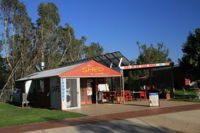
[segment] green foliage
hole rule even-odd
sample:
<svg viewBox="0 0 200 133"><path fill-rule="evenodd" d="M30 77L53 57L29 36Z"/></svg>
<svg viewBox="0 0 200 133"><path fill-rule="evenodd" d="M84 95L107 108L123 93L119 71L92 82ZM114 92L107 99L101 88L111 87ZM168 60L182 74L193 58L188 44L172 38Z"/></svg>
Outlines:
<svg viewBox="0 0 200 133"><path fill-rule="evenodd" d="M58 14L58 9L54 3L41 3L38 8L38 14L40 17L37 21L38 25L44 27L47 31L47 29L51 29L51 31L53 27L54 29L54 26L59 24L60 20L59 13Z"/></svg>
<svg viewBox="0 0 200 133"><path fill-rule="evenodd" d="M200 102L200 99L197 98L197 90L194 90L192 89L190 90L185 91L181 90L176 90L175 93L175 98L170 100L177 101L181 101L196 102Z"/></svg>
<svg viewBox="0 0 200 133"><path fill-rule="evenodd" d="M145 44L143 44L141 45L138 41L137 44L139 49L139 53L140 53L136 61L131 61L132 64L138 64L136 65L145 64L151 64L158 63L171 62L171 59L167 56L169 56L169 49L162 43L157 43L156 48L152 43L149 47ZM145 69L141 70L140 68L140 70L130 71L125 72L128 78L125 82L125 84L128 88L139 89L142 85L147 84L145 85L150 84L146 81L142 80L138 80L138 79L143 78L148 78L149 72L149 70Z"/></svg>
<svg viewBox="0 0 200 133"><path fill-rule="evenodd" d="M64 112L52 110L43 109L29 108L19 108L15 106L7 104L1 104L0 102L0 112L1 116L0 123L0 127L10 126L23 124L30 123L46 121L53 120L59 120L69 118L81 117L85 116L85 115L77 113L69 112Z"/></svg>
<svg viewBox="0 0 200 133"><path fill-rule="evenodd" d="M136 60L136 64L151 64L158 63L171 62L171 59L167 56L169 56L169 49L167 48L166 47L163 43L157 43L157 47L154 47L154 46L152 43L149 47L145 44L141 45L138 41L137 44L139 49L139 53L140 53L137 59ZM148 75L149 73L149 71L147 70L139 70L141 71L136 71L133 76L135 77L135 79L139 77L143 77Z"/></svg>
<svg viewBox="0 0 200 133"><path fill-rule="evenodd" d="M85 49L85 54L86 58L88 58L101 55L103 54L103 47L98 43L92 42L90 46L86 46Z"/></svg>
<svg viewBox="0 0 200 133"><path fill-rule="evenodd" d="M137 64L145 64L158 63L169 62L172 60L168 57L169 55L169 49L167 48L166 47L163 43L157 43L157 47L153 47L155 46L152 44L148 47L146 44L140 45L140 44L138 41L137 43L139 50L140 54L137 59Z"/></svg>
<svg viewBox="0 0 200 133"><path fill-rule="evenodd" d="M187 39L186 43L183 44L183 50L182 48L183 54L183 56L181 60L180 59L180 64L185 70L185 71L189 77L193 80L199 79L200 77L200 28L196 28L195 33L190 33Z"/></svg>
<svg viewBox="0 0 200 133"><path fill-rule="evenodd" d="M49 69L56 68L66 63L79 60L85 57L89 57L99 55L103 53L103 48L97 43L92 43L90 47L85 45L86 39L84 36L79 39L75 36L75 32L73 28L68 24L63 25L65 26L59 25L60 18L58 9L54 3L41 3L38 7L38 18L35 23L32 23L30 18L27 13L26 7L23 3L18 0L0 0L0 18L3 29L2 30L3 37L0 41L0 51L4 58L3 64L0 57L0 79L7 79L9 74L13 71L19 59L20 59L20 63L18 65L16 70L9 81L9 84L7 88L14 87L15 80L36 71L35 66L41 62L44 61L46 65L45 69ZM1 82L2 86L5 82Z"/></svg>

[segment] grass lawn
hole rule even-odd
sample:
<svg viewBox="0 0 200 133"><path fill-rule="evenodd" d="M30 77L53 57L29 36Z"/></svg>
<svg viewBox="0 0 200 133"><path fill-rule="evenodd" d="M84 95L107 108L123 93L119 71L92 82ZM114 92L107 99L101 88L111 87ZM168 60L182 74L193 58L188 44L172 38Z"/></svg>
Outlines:
<svg viewBox="0 0 200 133"><path fill-rule="evenodd" d="M184 92L183 90L176 90L175 93L175 98L174 98L170 100L177 101L183 101L196 102L200 102L200 99L197 99L197 94L195 90L188 90Z"/></svg>
<svg viewBox="0 0 200 133"><path fill-rule="evenodd" d="M9 104L1 103L0 104L0 127L8 126L17 125L28 123L39 122L53 120L62 120L60 119L70 118L81 117L85 116L85 115L77 113L70 112L66 112L51 110L46 109L30 108L20 108Z"/></svg>

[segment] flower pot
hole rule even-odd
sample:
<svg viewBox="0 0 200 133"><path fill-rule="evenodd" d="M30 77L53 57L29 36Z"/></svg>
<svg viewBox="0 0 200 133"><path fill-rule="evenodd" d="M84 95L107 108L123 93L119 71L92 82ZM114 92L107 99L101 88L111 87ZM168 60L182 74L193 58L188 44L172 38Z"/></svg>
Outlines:
<svg viewBox="0 0 200 133"><path fill-rule="evenodd" d="M121 96L117 96L116 101L117 99L117 103L121 104L122 102L122 97Z"/></svg>
<svg viewBox="0 0 200 133"><path fill-rule="evenodd" d="M166 96L166 100L170 100L171 96L170 98L170 93L167 93Z"/></svg>

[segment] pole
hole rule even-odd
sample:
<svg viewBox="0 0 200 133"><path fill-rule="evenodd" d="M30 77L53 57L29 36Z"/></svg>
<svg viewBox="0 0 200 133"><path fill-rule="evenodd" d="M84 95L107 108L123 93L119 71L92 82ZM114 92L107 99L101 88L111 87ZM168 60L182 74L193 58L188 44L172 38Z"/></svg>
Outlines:
<svg viewBox="0 0 200 133"><path fill-rule="evenodd" d="M120 70L122 74L121 78L121 82L122 94L123 100L123 104L125 104L125 100L124 91L124 76L122 68L121 70Z"/></svg>
<svg viewBox="0 0 200 133"><path fill-rule="evenodd" d="M174 99L175 97L174 92L175 94L174 81L174 76L173 71L174 65L175 64L171 63L171 82L172 88L171 93Z"/></svg>
<svg viewBox="0 0 200 133"><path fill-rule="evenodd" d="M98 104L98 91L97 78L95 78L95 86L96 98L96 104Z"/></svg>

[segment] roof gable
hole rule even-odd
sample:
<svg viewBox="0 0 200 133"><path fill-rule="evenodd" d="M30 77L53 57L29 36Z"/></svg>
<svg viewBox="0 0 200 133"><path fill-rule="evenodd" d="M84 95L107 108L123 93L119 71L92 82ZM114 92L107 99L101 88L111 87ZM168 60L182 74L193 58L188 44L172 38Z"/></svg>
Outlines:
<svg viewBox="0 0 200 133"><path fill-rule="evenodd" d="M90 61L79 66L70 70L59 75L61 77L107 77L118 76L122 76L122 74L111 69L93 60Z"/></svg>

